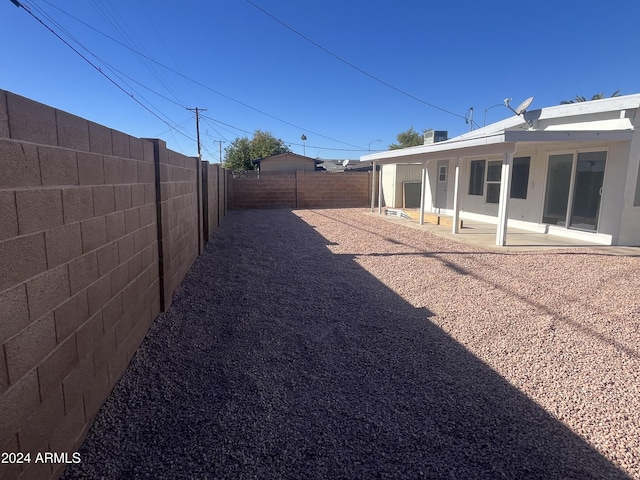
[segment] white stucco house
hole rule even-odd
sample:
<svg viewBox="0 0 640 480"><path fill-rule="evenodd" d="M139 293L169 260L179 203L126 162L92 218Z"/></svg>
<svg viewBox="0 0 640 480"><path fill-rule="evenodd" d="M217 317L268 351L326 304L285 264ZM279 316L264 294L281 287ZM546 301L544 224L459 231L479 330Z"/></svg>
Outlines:
<svg viewBox="0 0 640 480"><path fill-rule="evenodd" d="M505 245L507 228L511 227L583 240L605 245L640 245L640 94L631 95L532 110L442 142L366 155L360 158L378 165L399 164L419 165L421 169L420 207L423 212L438 213L453 217L453 233L458 233L459 218L496 224L496 245ZM390 193L381 191L379 198L389 198Z"/></svg>

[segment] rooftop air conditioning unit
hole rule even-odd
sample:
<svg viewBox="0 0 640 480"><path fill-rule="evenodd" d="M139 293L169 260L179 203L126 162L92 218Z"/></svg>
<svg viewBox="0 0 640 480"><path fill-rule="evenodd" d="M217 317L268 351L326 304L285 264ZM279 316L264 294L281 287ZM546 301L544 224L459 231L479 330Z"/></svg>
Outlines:
<svg viewBox="0 0 640 480"><path fill-rule="evenodd" d="M424 132L424 143L425 145L434 143L435 133L435 131L431 129Z"/></svg>
<svg viewBox="0 0 640 480"><path fill-rule="evenodd" d="M424 143L425 145L429 144L436 143L448 140L448 131L438 131L430 129L424 132Z"/></svg>

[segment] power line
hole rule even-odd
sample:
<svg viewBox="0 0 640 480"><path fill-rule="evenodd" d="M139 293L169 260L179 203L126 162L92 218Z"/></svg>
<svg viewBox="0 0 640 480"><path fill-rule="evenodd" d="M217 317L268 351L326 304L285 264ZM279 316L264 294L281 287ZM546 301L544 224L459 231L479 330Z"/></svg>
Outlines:
<svg viewBox="0 0 640 480"><path fill-rule="evenodd" d="M202 115L201 114L201 118L210 120L219 124L224 125L238 131L252 135L255 133L232 125L213 118L208 116Z"/></svg>
<svg viewBox="0 0 640 480"><path fill-rule="evenodd" d="M359 152L363 152L370 151L367 149L360 148L352 149L326 147L314 145L306 145L307 147L312 148L316 148L324 150L341 151ZM200 117L202 119L209 120L226 126L247 134L250 135L254 135L255 132L248 131L232 125L222 122L221 121L201 114ZM289 145L304 146L304 144L293 142L283 140L283 142Z"/></svg>
<svg viewBox="0 0 640 480"><path fill-rule="evenodd" d="M10 0L18 6L21 7L89 64L128 96L168 126L170 130L179 133L189 140L197 142L198 148L202 147L212 158L215 156L212 152L198 141L182 131L181 126L173 124L168 120L161 118L162 112L156 113L140 101L132 94L110 77L100 68L75 48L44 22L23 5L14 0ZM125 77L143 88L168 101L182 108L189 110L193 110L147 86L121 71L96 55L86 47L76 38L50 16L36 5L32 6L45 16L78 45L103 64L117 76L126 84L120 76ZM206 109L199 109L198 116L203 119L212 121L250 135L254 133L210 117L207 117L199 112L206 111ZM357 146L338 141L340 143L356 147L355 149L336 148L310 145L309 148L316 148L324 150L361 152L367 150ZM146 55L136 51L133 47L127 45L99 31L113 41L146 58ZM335 141L337 140L321 135L309 130L308 131L322 137ZM152 59L149 60L160 65L172 71L173 70ZM302 144L283 141L290 145L302 146ZM224 136L217 132L225 141L229 141ZM46 0L43 1L55 7ZM131 90L135 92L130 85L128 85ZM138 94L138 96L144 99L142 95ZM151 101L145 100L151 105ZM214 130L216 129L207 122L206 121Z"/></svg>
<svg viewBox="0 0 640 480"><path fill-rule="evenodd" d="M357 66L329 50L290 26L250 0L244 0L248 3L275 21L313 45L336 59L368 77L401 94L426 105L430 107L462 119L465 119L465 117L421 99L399 88L394 86Z"/></svg>
<svg viewBox="0 0 640 480"><path fill-rule="evenodd" d="M188 108L141 83L117 69L96 55L83 45L72 35L45 12L40 10L35 4L34 7L39 11L82 48L116 74L116 76L121 75L153 93L178 106L196 112L196 120L198 135L198 139L194 139L182 131L180 126L173 124L169 121L162 118L161 113L156 113L138 99L108 75L104 71L78 50L47 24L37 16L28 8L17 0L9 0L17 6L25 11L42 25L103 76L129 97L169 127L171 131L175 131L188 139L197 143L198 147L198 157L201 158L200 150L201 146L199 139L199 128L198 119L203 118L221 124L248 134L253 135L254 133L200 114L207 109ZM324 150L341 151L366 151L363 148L351 149L334 148L310 145L309 148L316 148ZM205 147L201 147L213 158L215 155ZM301 144L294 142L283 142L292 145L301 146Z"/></svg>
<svg viewBox="0 0 640 480"><path fill-rule="evenodd" d="M121 17L117 10L113 9L109 4L105 4L102 0L90 0L90 2L103 19L110 25L112 29L121 39L132 48L136 48L139 50L144 50L144 46L139 41L134 31L130 28L125 19ZM156 67L143 57L138 56L137 59L140 63L166 90L176 101L180 101L178 95L165 79L161 76Z"/></svg>
<svg viewBox="0 0 640 480"><path fill-rule="evenodd" d="M217 126L215 126L210 122L202 116L201 117L206 124L220 137L226 142L230 141L223 135L223 134L219 132ZM208 136L208 131L206 133Z"/></svg>
<svg viewBox="0 0 640 480"><path fill-rule="evenodd" d="M105 73L101 69L74 47L55 31L34 14L26 7L18 2L18 0L10 0L15 4L24 10L66 45L79 56L119 89L150 113L163 122L170 126L172 126L154 112L148 107L134 97L134 95L130 93Z"/></svg>
<svg viewBox="0 0 640 480"><path fill-rule="evenodd" d="M287 121L280 118L220 92L162 63L118 40L74 16L53 4L47 0L41 0L44 2L63 13L71 18L103 36L138 55L195 84L213 93L266 116L285 124L337 143L364 150L362 147L330 137Z"/></svg>
<svg viewBox="0 0 640 480"><path fill-rule="evenodd" d="M19 0L9 0L17 6L25 11L48 30L74 52L120 90L159 120L191 141L196 141L183 132L169 121L163 118L149 107L136 98L133 94L129 92L94 63L66 40L51 27L36 15L27 7L19 2ZM72 39L85 50L108 67L113 68L107 63L102 60L85 47L76 39L63 28L58 25L59 28L64 31ZM143 84L139 84L145 88ZM55 21L52 22L57 24ZM210 155L212 154L208 151Z"/></svg>

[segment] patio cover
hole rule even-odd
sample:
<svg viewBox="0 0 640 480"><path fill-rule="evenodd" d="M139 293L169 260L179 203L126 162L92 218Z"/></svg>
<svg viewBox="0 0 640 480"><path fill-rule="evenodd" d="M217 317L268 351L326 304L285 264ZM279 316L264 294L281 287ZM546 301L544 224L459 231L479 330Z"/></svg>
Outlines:
<svg viewBox="0 0 640 480"><path fill-rule="evenodd" d="M460 165L462 158L469 157L503 155L500 194L498 208L498 227L496 233L496 244L503 247L506 243L507 217L512 166L514 154L519 146L530 144L562 145L568 143L584 143L631 141L634 134L632 121L624 116L625 109L640 107L640 94L585 103L596 104L592 105L571 104L524 113L524 117L516 116L443 142L377 153L363 156L361 160L374 161L372 189L375 189L376 165L400 163L411 164L422 164L422 183L420 224L423 222L426 170L427 163L440 160L456 159L454 182L453 233L458 233L460 207L459 196ZM621 110L619 118L600 120L589 122L563 122L563 117L609 112L613 110ZM535 129L534 125L554 119L559 120L541 129ZM378 212L381 213L381 195L382 185L379 181L378 204ZM371 212L375 207L375 194L372 190Z"/></svg>

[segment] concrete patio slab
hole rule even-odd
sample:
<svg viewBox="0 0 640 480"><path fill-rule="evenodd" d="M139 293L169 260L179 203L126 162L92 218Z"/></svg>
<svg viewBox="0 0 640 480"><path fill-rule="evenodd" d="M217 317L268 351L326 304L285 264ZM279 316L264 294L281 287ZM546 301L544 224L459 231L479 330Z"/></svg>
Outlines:
<svg viewBox="0 0 640 480"><path fill-rule="evenodd" d="M410 228L416 229L461 243L486 249L504 252L537 251L555 249L583 247L597 250L612 255L640 256L640 247L630 246L608 246L586 241L568 238L551 234L545 234L509 227L507 233L507 245L503 247L495 245L496 233L496 225L476 221L464 220L459 234L453 234L450 226L437 225L429 223L421 225L417 221L394 216L386 215L375 212L367 212L367 215L371 215L389 222L395 223Z"/></svg>

